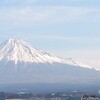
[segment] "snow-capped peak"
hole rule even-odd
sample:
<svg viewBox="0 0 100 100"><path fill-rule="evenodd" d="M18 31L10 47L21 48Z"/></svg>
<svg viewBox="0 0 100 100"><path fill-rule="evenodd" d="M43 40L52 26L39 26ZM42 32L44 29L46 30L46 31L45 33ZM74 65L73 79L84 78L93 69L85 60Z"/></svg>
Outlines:
<svg viewBox="0 0 100 100"><path fill-rule="evenodd" d="M34 48L29 44L21 40L9 39L7 42L3 43L0 47L0 60L13 61L17 64L18 61L23 62L27 62L42 63L50 63L57 62L61 63L59 62L65 63L65 60L55 56L52 56L48 53L41 50L39 50L35 48Z"/></svg>
<svg viewBox="0 0 100 100"><path fill-rule="evenodd" d="M71 58L65 59L59 57L53 56L48 53L41 50L39 50L35 48L34 48L29 44L21 40L11 39L10 39L4 43L0 46L0 60L3 60L8 62L9 61L14 61L16 65L18 62L33 63L62 63L71 65L84 67L84 66L78 63L77 63L73 60Z"/></svg>

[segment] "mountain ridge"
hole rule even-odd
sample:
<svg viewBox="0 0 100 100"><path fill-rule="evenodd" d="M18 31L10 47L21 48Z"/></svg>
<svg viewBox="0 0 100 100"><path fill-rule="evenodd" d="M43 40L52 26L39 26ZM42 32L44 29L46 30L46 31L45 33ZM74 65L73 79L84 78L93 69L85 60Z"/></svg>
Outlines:
<svg viewBox="0 0 100 100"><path fill-rule="evenodd" d="M10 61L14 61L16 65L18 61L20 62L24 62L28 63L26 62L35 63L62 63L76 66L80 66L84 67L91 68L90 66L84 66L80 64L79 64L76 62L71 58L69 58L65 59L60 57L54 56L53 56L50 54L46 52L32 47L32 45L29 45L31 44L25 42L21 40L9 39L9 40L3 43L1 47L0 45L0 60L6 60L7 62Z"/></svg>

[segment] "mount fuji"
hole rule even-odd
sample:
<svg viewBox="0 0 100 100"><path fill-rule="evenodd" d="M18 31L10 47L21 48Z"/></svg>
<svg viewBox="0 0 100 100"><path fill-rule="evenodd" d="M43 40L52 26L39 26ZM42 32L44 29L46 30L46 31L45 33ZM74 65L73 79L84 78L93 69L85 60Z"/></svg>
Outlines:
<svg viewBox="0 0 100 100"><path fill-rule="evenodd" d="M19 83L17 84L30 83L52 83L71 84L77 84L96 85L94 84L99 85L100 81L100 71L95 69L90 66L87 66L83 64L81 64L70 58L65 59L60 57L54 56L53 56L50 54L41 50L34 48L29 44L21 40L9 39L9 40L5 42L0 45L0 84L14 84Z"/></svg>
<svg viewBox="0 0 100 100"><path fill-rule="evenodd" d="M0 46L0 61L3 61L7 63L7 62L11 61L15 63L15 65L16 65L21 62L26 63L24 64L31 63L52 63L50 64L55 63L60 63L67 64L71 65L76 66L84 67L92 69L92 67L88 65L82 64L78 62L77 62L71 58L64 59L60 57L50 55L50 54L41 50L39 50L35 48L34 48L29 44L21 40L10 39L4 43Z"/></svg>

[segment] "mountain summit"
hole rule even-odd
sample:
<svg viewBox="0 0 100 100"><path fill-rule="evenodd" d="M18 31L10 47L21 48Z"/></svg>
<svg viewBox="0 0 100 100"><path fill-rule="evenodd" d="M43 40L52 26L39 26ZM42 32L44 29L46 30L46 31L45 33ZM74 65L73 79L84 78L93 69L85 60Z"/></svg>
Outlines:
<svg viewBox="0 0 100 100"><path fill-rule="evenodd" d="M45 52L41 51L43 50L39 50L35 48L34 48L29 44L21 40L9 39L6 43L2 44L0 50L0 60L13 61L17 64L17 62L23 62L38 63L48 63L59 62L66 63L66 62L65 60L55 56L51 56L49 53Z"/></svg>

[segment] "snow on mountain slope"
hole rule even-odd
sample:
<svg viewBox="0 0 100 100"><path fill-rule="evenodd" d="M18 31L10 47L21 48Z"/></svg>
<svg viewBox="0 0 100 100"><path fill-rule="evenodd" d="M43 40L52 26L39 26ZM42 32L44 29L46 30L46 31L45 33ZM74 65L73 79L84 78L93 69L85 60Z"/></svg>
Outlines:
<svg viewBox="0 0 100 100"><path fill-rule="evenodd" d="M71 58L64 59L56 56L53 56L46 52L34 48L29 44L21 40L10 39L1 45L0 46L0 83L3 84L7 83L5 84L28 83L61 83L72 84L70 83L77 84L91 84L100 83L100 71L95 70L93 69L89 66L82 64L77 61L76 61Z"/></svg>
<svg viewBox="0 0 100 100"><path fill-rule="evenodd" d="M53 56L48 53L41 50L39 50L35 48L34 48L29 44L21 40L10 39L4 43L0 46L0 60L3 61L1 60L9 62L10 61L14 61L16 65L18 62L33 63L60 63L72 65L77 66L91 68L91 66L86 66L82 64L76 62L72 59L70 58L64 59L59 57Z"/></svg>

